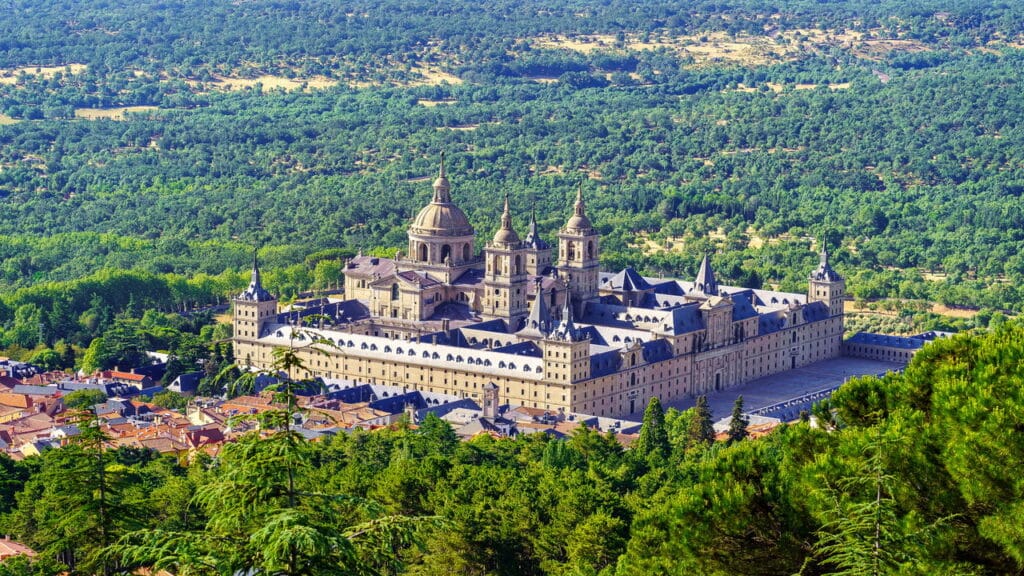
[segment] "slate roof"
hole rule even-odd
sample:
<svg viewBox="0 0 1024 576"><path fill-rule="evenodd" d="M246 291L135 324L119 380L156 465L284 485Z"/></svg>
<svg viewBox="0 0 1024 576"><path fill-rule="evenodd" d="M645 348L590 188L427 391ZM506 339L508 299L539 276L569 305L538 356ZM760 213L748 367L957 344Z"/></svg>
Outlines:
<svg viewBox="0 0 1024 576"><path fill-rule="evenodd" d="M349 260L344 273L351 276L361 278L380 278L394 276L396 272L396 268L395 261L391 259L359 255Z"/></svg>
<svg viewBox="0 0 1024 576"><path fill-rule="evenodd" d="M617 274L607 279L605 286L609 289L620 291L645 291L653 288L652 285L631 267L626 267Z"/></svg>
<svg viewBox="0 0 1024 576"><path fill-rule="evenodd" d="M422 290L431 287L440 285L442 283L423 272L413 271L407 271L396 275L407 283L413 284Z"/></svg>
<svg viewBox="0 0 1024 576"><path fill-rule="evenodd" d="M860 344L880 346L912 350L921 349L928 341L922 338L884 335L872 333L859 332L845 341L846 343L853 344Z"/></svg>
<svg viewBox="0 0 1024 576"><path fill-rule="evenodd" d="M753 304L756 298L752 290L746 290L730 294L734 305L732 317L733 321L738 321L757 316L757 312Z"/></svg>
<svg viewBox="0 0 1024 576"><path fill-rule="evenodd" d="M462 286L474 286L482 283L484 279L484 271L479 269L470 268L460 275L452 284Z"/></svg>

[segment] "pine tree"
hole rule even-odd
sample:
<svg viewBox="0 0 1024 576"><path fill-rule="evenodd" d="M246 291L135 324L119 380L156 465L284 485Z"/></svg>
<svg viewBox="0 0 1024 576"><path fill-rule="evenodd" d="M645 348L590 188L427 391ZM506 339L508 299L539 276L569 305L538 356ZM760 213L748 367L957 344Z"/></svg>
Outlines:
<svg viewBox="0 0 1024 576"><path fill-rule="evenodd" d="M695 446L703 444L708 445L714 442L715 436L713 425L712 414L706 396L702 395L698 398L695 409L696 413L691 425L689 442L690 446Z"/></svg>
<svg viewBox="0 0 1024 576"><path fill-rule="evenodd" d="M733 407L728 433L729 442L734 442L742 440L749 436L747 429L750 420L743 414L743 395L737 397Z"/></svg>
<svg viewBox="0 0 1024 576"><path fill-rule="evenodd" d="M633 449L638 455L645 458L654 454L664 457L668 455L670 448L665 422L664 412L658 397L652 397L645 411L641 431Z"/></svg>
<svg viewBox="0 0 1024 576"><path fill-rule="evenodd" d="M207 520L204 526L182 531L144 530L131 533L110 550L131 567L147 567L154 571L165 569L175 573L211 572L210 567L223 574L253 573L286 575L351 574L377 574L383 566L392 569L399 565L397 551L411 544L415 527L423 522L420 518L384 515L379 503L350 495L323 493L312 477L313 457L308 442L293 428L301 412L295 392L307 388L308 382L294 380L293 375L306 372L295 348L274 349L273 373L281 380L268 388L278 409L237 418L256 421L263 435L254 432L223 448L212 477L198 489L193 500Z"/></svg>

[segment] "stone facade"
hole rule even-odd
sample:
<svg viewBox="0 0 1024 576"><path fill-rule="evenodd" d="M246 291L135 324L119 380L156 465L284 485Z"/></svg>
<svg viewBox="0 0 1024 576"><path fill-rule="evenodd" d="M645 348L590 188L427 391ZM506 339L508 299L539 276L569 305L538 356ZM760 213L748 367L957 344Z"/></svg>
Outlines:
<svg viewBox="0 0 1024 576"><path fill-rule="evenodd" d="M501 402L548 410L615 416L638 413L654 395L665 401L711 392L841 354L845 281L831 267L823 249L819 266L810 274L807 295L717 285L710 257L705 257L696 281L644 278L629 267L615 274L599 272L599 238L586 215L582 189L578 192L572 215L558 234L557 261L550 246L538 237L535 218L524 241L511 228L511 210L507 197L499 229L479 257L470 252L476 235L462 211L453 203L442 163L432 202L420 212L409 231L409 255L391 259L359 256L346 263L346 300L278 315L275 299L262 289L256 265L249 288L234 301L235 353L240 362L261 369L271 368L273 347L296 348L309 371L303 376L341 378L483 399L485 390L498 394Z"/></svg>

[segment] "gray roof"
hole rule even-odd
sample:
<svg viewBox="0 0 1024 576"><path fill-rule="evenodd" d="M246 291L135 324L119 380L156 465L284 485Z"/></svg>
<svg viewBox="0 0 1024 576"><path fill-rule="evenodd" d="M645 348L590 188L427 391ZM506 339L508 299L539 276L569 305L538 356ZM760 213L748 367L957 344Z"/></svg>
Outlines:
<svg viewBox="0 0 1024 576"><path fill-rule="evenodd" d="M396 273L395 261L391 259L359 255L347 262L344 274L365 278L382 278L392 276Z"/></svg>
<svg viewBox="0 0 1024 576"><path fill-rule="evenodd" d="M759 324L758 333L763 335L775 332L784 328L787 322L785 312L780 310L770 312L759 315Z"/></svg>
<svg viewBox="0 0 1024 576"><path fill-rule="evenodd" d="M871 345L912 350L921 349L927 342L924 338L896 336L862 332L858 332L853 336L845 341L848 343Z"/></svg>
<svg viewBox="0 0 1024 576"><path fill-rule="evenodd" d="M608 278L605 287L612 290L621 291L643 291L652 289L652 285L631 267L626 267L617 274Z"/></svg>
<svg viewBox="0 0 1024 576"><path fill-rule="evenodd" d="M19 384L14 387L10 393L28 395L51 396L61 391L56 387Z"/></svg>
<svg viewBox="0 0 1024 576"><path fill-rule="evenodd" d="M737 292L730 295L733 302L733 321L738 321L757 316L757 312L753 305L756 297L750 289L745 291Z"/></svg>
<svg viewBox="0 0 1024 576"><path fill-rule="evenodd" d="M441 284L441 283L424 272L412 271L406 271L397 275L398 277L408 283L414 284L420 289L430 288Z"/></svg>

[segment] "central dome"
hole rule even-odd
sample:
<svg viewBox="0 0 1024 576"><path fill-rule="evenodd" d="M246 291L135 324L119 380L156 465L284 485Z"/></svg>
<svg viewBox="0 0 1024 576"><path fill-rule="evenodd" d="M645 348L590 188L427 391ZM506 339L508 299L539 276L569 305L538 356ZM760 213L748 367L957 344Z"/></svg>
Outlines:
<svg viewBox="0 0 1024 576"><path fill-rule="evenodd" d="M419 235L457 237L470 236L474 235L474 231L463 211L452 202L450 194L450 184L445 174L444 163L444 153L442 152L440 169L438 177L433 184L434 195L432 201L418 213L409 231L414 234Z"/></svg>
<svg viewBox="0 0 1024 576"><path fill-rule="evenodd" d="M463 211L457 206L450 202L431 202L418 213L410 229L414 233L422 235L447 236L469 236L475 233Z"/></svg>

